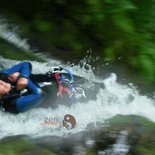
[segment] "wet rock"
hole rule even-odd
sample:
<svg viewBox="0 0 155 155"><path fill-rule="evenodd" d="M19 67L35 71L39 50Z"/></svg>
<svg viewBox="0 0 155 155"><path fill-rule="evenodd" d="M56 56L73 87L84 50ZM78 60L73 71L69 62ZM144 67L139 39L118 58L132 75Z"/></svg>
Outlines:
<svg viewBox="0 0 155 155"><path fill-rule="evenodd" d="M41 155L55 155L57 154L52 151L45 148L40 147L37 145L30 142L26 136L22 135L18 136L13 136L5 138L1 140L0 141L0 155L8 155L6 154L11 155L11 154L18 155L36 155L34 154Z"/></svg>
<svg viewBox="0 0 155 155"><path fill-rule="evenodd" d="M55 154L64 155L127 155L155 155L155 124L152 122L142 117L138 116L123 116L119 115L114 117L107 121L109 125L106 125L96 122L97 127L94 127L94 124L90 124L86 131L81 132L77 134L70 135L66 137L50 136L43 137L37 138L31 138L24 135L17 136L7 137L1 140L0 141L0 154L20 154L29 155L33 154L46 155L51 154L51 155Z"/></svg>

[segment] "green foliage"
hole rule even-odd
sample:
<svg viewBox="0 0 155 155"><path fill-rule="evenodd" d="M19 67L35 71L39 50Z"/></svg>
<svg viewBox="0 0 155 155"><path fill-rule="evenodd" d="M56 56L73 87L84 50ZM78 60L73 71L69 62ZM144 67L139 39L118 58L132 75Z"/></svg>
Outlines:
<svg viewBox="0 0 155 155"><path fill-rule="evenodd" d="M39 32L43 34L50 33L51 33L52 27L53 29L53 25L52 21L48 20L50 19L50 16L49 15L44 13L45 12L37 12L32 16L32 20L31 25L34 29L34 30Z"/></svg>
<svg viewBox="0 0 155 155"><path fill-rule="evenodd" d="M155 72L153 66L154 66L155 56L154 52L155 48L154 40L155 28L155 0L103 0L102 1L96 0L81 0L77 1L67 0L37 0L39 1L32 0L24 1L14 0L14 3L8 3L9 0L5 0L0 7L2 11L7 7L9 11L6 13L11 12L10 16L22 26L25 28L24 34L32 36L37 34L38 39L43 47L47 47L48 52L53 48L62 51L66 51L71 53L75 56L85 54L87 50L91 49L96 52L96 54L104 58L107 57L114 61L119 57L123 58L126 65L140 71L142 75L152 81L155 81Z"/></svg>
<svg viewBox="0 0 155 155"><path fill-rule="evenodd" d="M13 138L9 140L9 137L7 140L7 137L5 141L5 139L0 141L0 155L19 155L23 154L24 155L28 155L32 154L33 151L33 154L44 155L56 155L55 153L50 150L42 148L27 141L23 140L19 138L18 139L14 138L13 140Z"/></svg>
<svg viewBox="0 0 155 155"><path fill-rule="evenodd" d="M17 49L16 49L13 47L9 45L4 41L0 39L1 42L0 47L0 56L3 56L4 58L16 60L30 60L34 61L45 62L45 60L44 60L41 58L40 58L34 54L28 51L24 51Z"/></svg>
<svg viewBox="0 0 155 155"><path fill-rule="evenodd" d="M147 75L147 79L151 81L154 81L155 72L154 68L155 62L155 58L154 49L151 45L150 48L148 44L147 46L144 46L141 50L141 51L140 55L136 56L137 57L131 58L132 65L133 63L135 67L136 66L137 66L139 70L142 74L143 75Z"/></svg>
<svg viewBox="0 0 155 155"><path fill-rule="evenodd" d="M154 155L155 153L155 149L153 147L149 147L149 148L148 150L148 146L140 146L142 147L137 147L136 150L136 152L142 155Z"/></svg>

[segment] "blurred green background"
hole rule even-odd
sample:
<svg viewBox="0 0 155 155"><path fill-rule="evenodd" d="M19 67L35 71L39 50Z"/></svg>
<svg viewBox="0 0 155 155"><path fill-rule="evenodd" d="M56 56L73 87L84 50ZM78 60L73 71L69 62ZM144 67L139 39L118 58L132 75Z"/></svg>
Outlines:
<svg viewBox="0 0 155 155"><path fill-rule="evenodd" d="M108 59L110 63L118 62L128 70L135 74L133 76L143 77L146 81L155 83L155 34L155 0L77 0L0 0L0 20L2 16L7 19L8 26L14 24L19 26L20 32L18 32L21 38L27 38L31 49L37 49L38 52L49 52L53 56L68 61L76 61L84 58L88 50L91 50L94 57L99 56L103 60ZM155 142L154 137L154 125L144 120L135 122L131 119L127 127L132 131L130 128L133 126L133 133L136 133L136 136L131 136L132 141L131 145L138 149L138 153L136 151L128 154L144 154L147 155L155 152L154 145ZM25 155L32 154L54 154L50 147L50 149L39 147L28 142L22 140L16 139L5 141L6 140L0 142L0 154L10 155L21 154L25 151ZM0 55L6 58L20 60L31 60L44 61L43 59L38 57L32 53L28 51L20 49L9 43L4 39L0 37ZM108 137L105 141L98 142L100 147L109 146L109 143L105 144L104 142L107 142ZM122 120L120 124L121 129L117 126L110 129L122 130ZM141 129L135 127L136 122L140 122L138 125L142 126ZM88 150L87 154L93 154L93 150ZM146 128L145 122L148 123L148 128ZM101 139L101 140L107 136L103 135ZM147 129L151 128L151 132ZM32 149L32 153L28 151ZM141 140L138 139L139 136Z"/></svg>
<svg viewBox="0 0 155 155"><path fill-rule="evenodd" d="M138 74L150 81L155 81L155 71L154 67L155 57L155 41L154 37L155 33L155 0L77 0L25 0L1 0L0 9L0 14L6 17L12 22L20 26L21 30L21 36L29 39L28 41L32 48L37 48L41 51L49 51L53 56L64 57L65 60L70 60L71 58L79 60L85 56L87 50L92 50L94 55L99 55L102 59L107 58L112 62L116 61L119 57L121 63ZM5 57L10 56L12 48L8 47L0 38L1 43L0 46L0 54Z"/></svg>

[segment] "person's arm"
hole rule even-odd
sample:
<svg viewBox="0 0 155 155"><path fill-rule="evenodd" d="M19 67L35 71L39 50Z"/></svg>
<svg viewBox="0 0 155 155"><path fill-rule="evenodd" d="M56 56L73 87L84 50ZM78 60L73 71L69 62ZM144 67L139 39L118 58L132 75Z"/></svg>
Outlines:
<svg viewBox="0 0 155 155"><path fill-rule="evenodd" d="M17 72L21 73L20 74L19 77L23 77L28 78L30 76L31 70L31 64L28 62L22 62L18 64L13 66L13 67L6 69L0 72L7 75Z"/></svg>
<svg viewBox="0 0 155 155"><path fill-rule="evenodd" d="M16 82L17 86L17 88L16 86L17 90L20 90L26 87L28 82L28 79L31 73L32 67L32 65L28 62L22 62L8 69L3 70L2 73L8 75L8 79L13 82ZM19 74L16 74L17 73Z"/></svg>

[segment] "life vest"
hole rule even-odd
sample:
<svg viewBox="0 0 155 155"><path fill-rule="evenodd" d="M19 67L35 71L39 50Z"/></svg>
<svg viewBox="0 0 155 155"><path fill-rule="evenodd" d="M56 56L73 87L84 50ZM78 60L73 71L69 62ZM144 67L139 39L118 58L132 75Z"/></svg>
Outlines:
<svg viewBox="0 0 155 155"><path fill-rule="evenodd" d="M72 95L72 91L70 90L66 87L61 84L62 81L60 79L60 73L56 72L55 74L54 72L54 76L58 84L58 91L57 95L59 96L63 96L62 95L64 92L67 93L68 96L70 97Z"/></svg>

